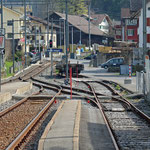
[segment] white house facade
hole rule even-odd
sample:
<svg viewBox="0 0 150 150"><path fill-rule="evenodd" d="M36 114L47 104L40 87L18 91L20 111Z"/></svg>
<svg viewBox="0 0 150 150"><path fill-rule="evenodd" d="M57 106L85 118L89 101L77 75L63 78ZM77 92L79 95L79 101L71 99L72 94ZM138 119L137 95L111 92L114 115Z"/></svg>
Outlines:
<svg viewBox="0 0 150 150"><path fill-rule="evenodd" d="M109 24L106 18L106 16L101 23L99 25L100 30L101 30L107 34L109 33Z"/></svg>
<svg viewBox="0 0 150 150"><path fill-rule="evenodd" d="M139 19L139 26L138 30L139 40L139 47L142 48L143 46L143 9L140 10ZM150 47L150 2L148 2L146 6L146 11L147 25L147 47Z"/></svg>

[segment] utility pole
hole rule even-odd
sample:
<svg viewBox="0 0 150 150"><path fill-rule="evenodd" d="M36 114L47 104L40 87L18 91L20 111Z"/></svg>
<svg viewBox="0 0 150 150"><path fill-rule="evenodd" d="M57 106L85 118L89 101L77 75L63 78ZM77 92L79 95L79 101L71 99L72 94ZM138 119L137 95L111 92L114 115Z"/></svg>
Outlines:
<svg viewBox="0 0 150 150"><path fill-rule="evenodd" d="M65 28L66 24L64 19L63 21L64 23L64 54L66 49L66 48L65 44L66 46L66 41L65 43L66 39L66 26Z"/></svg>
<svg viewBox="0 0 150 150"><path fill-rule="evenodd" d="M1 0L1 28L3 28L3 0Z"/></svg>
<svg viewBox="0 0 150 150"><path fill-rule="evenodd" d="M47 19L48 17L47 22L47 50L49 47L49 4L47 4Z"/></svg>
<svg viewBox="0 0 150 150"><path fill-rule="evenodd" d="M3 0L1 0L1 29L3 29ZM1 66L2 62L2 53L0 51L0 93L1 91L1 70L2 64Z"/></svg>
<svg viewBox="0 0 150 150"><path fill-rule="evenodd" d="M25 69L27 66L27 50L26 47L27 49L26 44L27 39L26 26L26 0L24 0L24 19L25 33Z"/></svg>
<svg viewBox="0 0 150 150"><path fill-rule="evenodd" d="M13 73L15 73L15 55L14 57L15 53L15 49L14 45L15 47L14 34L14 20L12 18L12 42L13 56Z"/></svg>
<svg viewBox="0 0 150 150"><path fill-rule="evenodd" d="M40 62L41 60L41 56L40 43L40 29L39 31L39 48L40 58Z"/></svg>
<svg viewBox="0 0 150 150"><path fill-rule="evenodd" d="M61 35L61 20L59 19L60 32L60 48L62 48L61 43L61 38L62 40Z"/></svg>
<svg viewBox="0 0 150 150"><path fill-rule="evenodd" d="M37 50L37 37L36 39L37 35L37 27L35 25L35 53Z"/></svg>
<svg viewBox="0 0 150 150"><path fill-rule="evenodd" d="M68 49L69 51L68 42L68 0L64 1L66 2L65 6L66 4L66 84L68 84Z"/></svg>
<svg viewBox="0 0 150 150"><path fill-rule="evenodd" d="M145 55L147 51L147 32L146 27L147 23L146 14L146 1L148 0L143 0L143 63L145 68Z"/></svg>
<svg viewBox="0 0 150 150"><path fill-rule="evenodd" d="M74 53L73 48L73 25L72 28L72 53Z"/></svg>
<svg viewBox="0 0 150 150"><path fill-rule="evenodd" d="M82 33L80 29L80 44L82 44Z"/></svg>
<svg viewBox="0 0 150 150"><path fill-rule="evenodd" d="M91 16L90 15L91 3L89 0L88 14L89 20L88 19L88 24L89 36L89 51L91 51L91 37L90 24L90 18Z"/></svg>
<svg viewBox="0 0 150 150"><path fill-rule="evenodd" d="M51 77L53 77L53 53L51 48ZM52 40L52 43L53 43L53 18L51 19L51 40ZM53 44L52 44L53 45Z"/></svg>

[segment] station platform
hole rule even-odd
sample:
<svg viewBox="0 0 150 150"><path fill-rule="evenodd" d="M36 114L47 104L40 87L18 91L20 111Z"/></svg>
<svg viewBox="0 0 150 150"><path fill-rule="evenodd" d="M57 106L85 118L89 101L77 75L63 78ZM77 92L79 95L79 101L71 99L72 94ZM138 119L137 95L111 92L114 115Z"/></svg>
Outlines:
<svg viewBox="0 0 150 150"><path fill-rule="evenodd" d="M73 150L78 150L79 124L81 108L81 101L76 100L72 101L71 100L67 100L62 102L57 111L47 126L39 142L38 150L51 150L49 149L56 150L70 150L75 149Z"/></svg>

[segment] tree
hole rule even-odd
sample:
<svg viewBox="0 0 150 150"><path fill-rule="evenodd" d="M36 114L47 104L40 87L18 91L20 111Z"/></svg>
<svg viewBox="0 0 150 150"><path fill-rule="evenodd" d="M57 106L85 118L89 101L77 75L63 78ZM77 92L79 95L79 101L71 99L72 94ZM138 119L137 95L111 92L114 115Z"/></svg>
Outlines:
<svg viewBox="0 0 150 150"><path fill-rule="evenodd" d="M76 15L87 14L88 10L88 8L85 2L85 0L72 0L68 1L68 13L74 15ZM60 2L58 3L59 7L57 7L58 9L58 11L63 12L65 11L65 2Z"/></svg>
<svg viewBox="0 0 150 150"><path fill-rule="evenodd" d="M99 13L104 13L108 14L111 18L120 19L121 9L123 6L124 8L127 7L125 8L129 7L129 0L92 0L92 9L94 10L96 7L99 11L96 12Z"/></svg>

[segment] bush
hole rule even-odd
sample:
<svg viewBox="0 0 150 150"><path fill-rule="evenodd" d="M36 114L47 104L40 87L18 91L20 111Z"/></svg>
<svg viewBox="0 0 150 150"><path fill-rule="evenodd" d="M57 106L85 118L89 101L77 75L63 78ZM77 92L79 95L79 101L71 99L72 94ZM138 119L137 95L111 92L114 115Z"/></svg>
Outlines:
<svg viewBox="0 0 150 150"><path fill-rule="evenodd" d="M15 61L21 61L23 56L24 56L24 53L21 51L17 51L15 54Z"/></svg>

